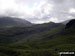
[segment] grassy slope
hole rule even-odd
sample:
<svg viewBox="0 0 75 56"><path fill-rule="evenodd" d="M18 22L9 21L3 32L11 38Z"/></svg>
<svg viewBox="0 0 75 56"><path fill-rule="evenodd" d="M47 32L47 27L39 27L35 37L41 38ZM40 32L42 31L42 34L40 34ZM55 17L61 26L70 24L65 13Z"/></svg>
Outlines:
<svg viewBox="0 0 75 56"><path fill-rule="evenodd" d="M8 55L6 56L8 56L12 55L13 56L17 56L15 55L20 56L58 56L58 52L61 51L75 51L75 29L71 28L69 29L68 30L67 28L66 33L57 35L47 40L44 40L43 42L42 38L40 42L40 40L31 42L30 44L30 42L26 43L22 42L23 43L15 43L14 45L14 43L8 46L8 44L5 48L5 46L1 46L0 49L1 50L1 49L5 51L5 49L7 53L4 53L6 52L1 52L0 55L3 55L3 53L6 54L4 56ZM64 27L59 27L61 28L54 29L51 31L43 32L42 36L39 37L48 37L52 34L56 33L56 32L61 30L58 30L63 28ZM11 55L9 52L10 49ZM12 54L13 52L13 55Z"/></svg>

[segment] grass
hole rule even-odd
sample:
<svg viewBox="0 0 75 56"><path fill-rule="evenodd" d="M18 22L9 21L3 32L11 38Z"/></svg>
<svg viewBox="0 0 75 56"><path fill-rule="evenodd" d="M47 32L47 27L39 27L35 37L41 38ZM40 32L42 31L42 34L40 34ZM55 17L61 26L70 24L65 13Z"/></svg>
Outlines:
<svg viewBox="0 0 75 56"><path fill-rule="evenodd" d="M38 37L38 40L30 42L26 42L22 41L23 42L18 42L6 45L4 45L0 46L0 56L58 56L59 55L58 52L63 51L75 51L75 29L73 28L71 28L64 30L67 31L62 34L56 34L58 35L51 37L53 38L44 39L43 41L43 38L46 38L53 34L54 34L61 31L62 28L63 30L64 26L57 28L53 28L52 30L46 31L40 33L38 33L42 35L38 36L37 35L39 34L35 34L34 36L34 34L30 36L28 36L28 38L32 37L33 38L35 37L33 36Z"/></svg>

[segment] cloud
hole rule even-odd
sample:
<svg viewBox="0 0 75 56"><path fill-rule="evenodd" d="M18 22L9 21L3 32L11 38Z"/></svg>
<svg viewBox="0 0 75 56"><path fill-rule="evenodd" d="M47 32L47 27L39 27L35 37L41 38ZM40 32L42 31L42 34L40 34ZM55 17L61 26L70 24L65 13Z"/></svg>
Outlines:
<svg viewBox="0 0 75 56"><path fill-rule="evenodd" d="M33 23L43 23L51 21L56 22L58 22L70 19L75 17L75 0L0 0L0 16L7 16L18 17L23 18Z"/></svg>
<svg viewBox="0 0 75 56"><path fill-rule="evenodd" d="M75 8L71 8L69 11L69 13L75 13Z"/></svg>
<svg viewBox="0 0 75 56"><path fill-rule="evenodd" d="M68 17L71 16L73 18L74 16L71 15L75 15L73 14L74 13L74 8L75 8L75 0L48 0L49 3L52 2L54 4L54 7L51 14L52 15L52 17L55 17L59 19L59 21L62 20L63 22L64 20L68 20L69 19ZM72 13L69 13L69 10L71 10ZM70 18L71 19L71 18Z"/></svg>

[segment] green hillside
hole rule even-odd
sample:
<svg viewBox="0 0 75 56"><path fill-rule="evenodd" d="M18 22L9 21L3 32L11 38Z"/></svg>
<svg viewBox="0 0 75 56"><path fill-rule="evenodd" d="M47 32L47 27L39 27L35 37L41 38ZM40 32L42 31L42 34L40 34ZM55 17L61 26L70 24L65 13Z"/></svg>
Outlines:
<svg viewBox="0 0 75 56"><path fill-rule="evenodd" d="M67 28L65 29L66 26L65 25L61 25L61 26L54 28L49 28L51 29L46 28L49 30L43 30L43 33L41 30L37 32L36 30L35 32L35 30L31 33L27 35L26 33L26 35L22 33L23 35L20 35L24 37L21 38L19 36L19 39L18 37L14 43L14 41L10 43L5 44L7 45L1 43L0 46L0 56L58 56L59 55L58 52L63 51L75 51L75 31L74 27ZM21 34L20 29L23 29L21 30L22 32L26 29L25 28L12 28L8 29L5 29L4 32L6 32L2 34L6 34L8 30L10 30L10 31L8 31L12 33L10 33L11 34L7 36L12 36L14 37L14 33L14 32L17 33L15 32L20 32L20 34ZM33 30L33 28L27 28L26 28L28 33L28 31L31 32L30 30ZM19 41L17 41L17 39L21 40ZM40 29L38 28L34 28L35 29ZM11 32L11 29L13 29L12 30L12 32ZM1 34L3 32L2 30ZM13 31L14 30L15 30L17 31ZM13 35L10 35L12 34L13 34ZM17 37L16 35L15 37Z"/></svg>

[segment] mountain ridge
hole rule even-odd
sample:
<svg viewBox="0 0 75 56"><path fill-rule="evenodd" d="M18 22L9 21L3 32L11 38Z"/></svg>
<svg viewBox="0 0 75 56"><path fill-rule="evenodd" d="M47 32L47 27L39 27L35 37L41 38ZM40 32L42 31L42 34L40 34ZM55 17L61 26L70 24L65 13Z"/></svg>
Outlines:
<svg viewBox="0 0 75 56"><path fill-rule="evenodd" d="M10 17L0 17L0 27L10 27L15 26L18 27L16 26L22 27L31 26L33 25L29 22L23 19Z"/></svg>

